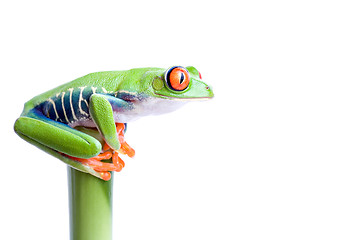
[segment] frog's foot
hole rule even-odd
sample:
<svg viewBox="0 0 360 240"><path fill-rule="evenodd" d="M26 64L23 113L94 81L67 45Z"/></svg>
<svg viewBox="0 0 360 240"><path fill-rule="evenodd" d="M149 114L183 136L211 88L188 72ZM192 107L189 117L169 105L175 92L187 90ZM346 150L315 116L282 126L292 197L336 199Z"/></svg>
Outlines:
<svg viewBox="0 0 360 240"><path fill-rule="evenodd" d="M111 175L110 171L120 172L125 165L124 161L120 158L119 154L123 154L133 158L136 152L129 146L124 139L124 133L125 125L122 123L117 123L116 126L119 141L121 145L120 149L118 150L111 149L108 144L105 143L103 147L103 153L101 153L97 156L87 159L77 158L68 156L72 159L80 162L92 168L96 171L100 173L102 179L106 181L111 180ZM112 163L102 162L102 160L109 160L112 159Z"/></svg>
<svg viewBox="0 0 360 240"><path fill-rule="evenodd" d="M118 136L118 140L119 140L121 146L119 150L112 150L120 154L126 155L132 158L135 156L135 150L129 146L129 144L125 141L124 136L125 124L123 123L116 123L116 128ZM103 151L111 150L111 149L109 145L105 143L104 148L103 146Z"/></svg>
<svg viewBox="0 0 360 240"><path fill-rule="evenodd" d="M117 171L117 172L121 171L125 164L121 158L117 155L117 153L112 154L112 153L107 151L107 152L102 153L97 156L87 159L77 158L68 156L72 159L79 162L92 168L97 172L99 172L102 179L107 181L111 179L111 175L110 171ZM113 163L102 162L102 160L107 160L111 159L112 158Z"/></svg>

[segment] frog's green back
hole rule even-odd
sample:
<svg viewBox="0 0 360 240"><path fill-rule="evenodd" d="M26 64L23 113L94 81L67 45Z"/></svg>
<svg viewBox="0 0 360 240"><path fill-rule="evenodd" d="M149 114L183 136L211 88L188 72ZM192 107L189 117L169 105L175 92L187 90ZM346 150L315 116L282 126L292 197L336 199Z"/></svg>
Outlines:
<svg viewBox="0 0 360 240"><path fill-rule="evenodd" d="M149 70L157 69L159 68L136 68L131 70L123 71L111 71L99 72L91 73L59 86L46 92L39 95L33 98L29 101L25 103L24 112L26 112L49 98L70 88L73 88L89 86L104 88L108 91L115 91L119 90L121 83L126 79L131 79L130 85L136 85L140 84L141 77L145 72ZM124 87L130 87L128 82ZM122 90L128 90L127 88Z"/></svg>

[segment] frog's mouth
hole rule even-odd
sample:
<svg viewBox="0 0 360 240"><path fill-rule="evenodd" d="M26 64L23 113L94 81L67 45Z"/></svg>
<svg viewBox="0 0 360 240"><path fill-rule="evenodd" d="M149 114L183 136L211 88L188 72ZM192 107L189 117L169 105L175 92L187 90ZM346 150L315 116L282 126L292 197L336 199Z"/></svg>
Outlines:
<svg viewBox="0 0 360 240"><path fill-rule="evenodd" d="M177 96L173 97L174 96L168 96L160 94L155 94L161 98L166 99L177 101L200 101L209 100L214 97L213 95L208 97L181 97Z"/></svg>
<svg viewBox="0 0 360 240"><path fill-rule="evenodd" d="M159 89L154 89L154 93L158 96L162 98L165 98L175 100L191 101L192 100L206 100L210 99L214 97L214 94L211 87L204 83L200 81L192 80L189 86L189 87L182 91L175 91L168 88L164 86L163 88Z"/></svg>

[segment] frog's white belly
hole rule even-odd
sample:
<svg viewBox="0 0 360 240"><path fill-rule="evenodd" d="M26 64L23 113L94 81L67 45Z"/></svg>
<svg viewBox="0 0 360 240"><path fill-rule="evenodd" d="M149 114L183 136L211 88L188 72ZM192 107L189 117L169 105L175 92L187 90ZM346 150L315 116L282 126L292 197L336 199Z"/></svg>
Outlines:
<svg viewBox="0 0 360 240"><path fill-rule="evenodd" d="M134 104L134 108L128 111L114 112L114 116L115 122L124 123L130 122L135 120L141 117L149 115L157 115L165 113L171 112L183 106L187 102L185 101L176 100L172 100L157 98L148 98L142 101L139 101Z"/></svg>
<svg viewBox="0 0 360 240"><path fill-rule="evenodd" d="M133 121L141 117L149 115L156 115L171 112L183 106L187 101L176 100L172 100L159 98L147 98L140 101L134 102L134 108L128 110L114 111L114 118L115 122L120 123L125 123ZM71 127L81 126L88 127L97 127L91 118L87 118L74 122L69 125Z"/></svg>

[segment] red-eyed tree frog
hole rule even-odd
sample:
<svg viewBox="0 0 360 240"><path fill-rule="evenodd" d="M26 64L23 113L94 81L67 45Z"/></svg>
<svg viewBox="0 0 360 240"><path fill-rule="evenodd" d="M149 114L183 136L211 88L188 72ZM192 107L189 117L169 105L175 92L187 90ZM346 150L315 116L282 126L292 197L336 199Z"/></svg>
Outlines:
<svg viewBox="0 0 360 240"><path fill-rule="evenodd" d="M214 95L212 89L202 81L200 72L193 67L172 66L168 69L154 68L139 68L126 71L113 71L92 73L74 80L37 96L25 103L24 109L21 115L16 121L14 127L16 133L25 140L61 160L75 169L86 172L104 180L108 180L112 177L110 171L119 171L123 168L124 163L119 156L119 152L133 158L135 152L124 140L124 133L127 123L145 115L166 113L175 110L189 100L200 99L211 99ZM102 162L109 159L113 161Z"/></svg>

